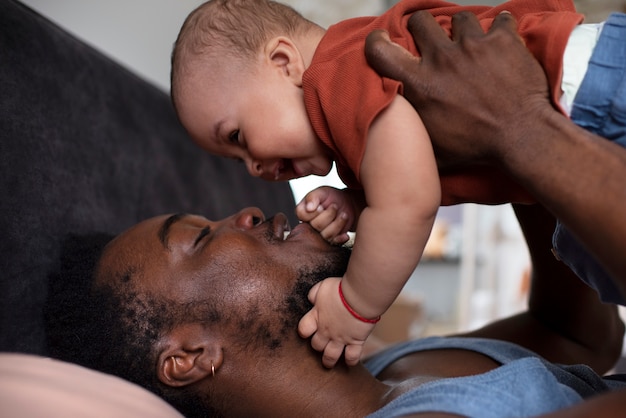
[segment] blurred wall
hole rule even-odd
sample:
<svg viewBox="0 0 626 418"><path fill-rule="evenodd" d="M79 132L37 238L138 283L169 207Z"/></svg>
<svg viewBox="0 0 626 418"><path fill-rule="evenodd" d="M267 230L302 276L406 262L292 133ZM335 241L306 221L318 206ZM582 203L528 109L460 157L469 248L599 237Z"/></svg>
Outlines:
<svg viewBox="0 0 626 418"><path fill-rule="evenodd" d="M89 43L100 49L165 90L169 90L169 76L171 48L183 20L191 10L201 4L200 0L21 0L26 4L32 7ZM361 15L373 15L379 13L396 1L390 0L318 0L314 2L307 0L285 0L307 17L326 27L338 20ZM584 13L588 13L590 22L604 19L610 10L626 11L626 0L576 0L577 7ZM499 0L462 0L456 2L462 4L500 4Z"/></svg>
<svg viewBox="0 0 626 418"><path fill-rule="evenodd" d="M20 0L25 3L88 43L94 46L155 84L164 90L169 91L169 78L171 50L179 29L187 14L202 2L198 0L24 0Z"/></svg>

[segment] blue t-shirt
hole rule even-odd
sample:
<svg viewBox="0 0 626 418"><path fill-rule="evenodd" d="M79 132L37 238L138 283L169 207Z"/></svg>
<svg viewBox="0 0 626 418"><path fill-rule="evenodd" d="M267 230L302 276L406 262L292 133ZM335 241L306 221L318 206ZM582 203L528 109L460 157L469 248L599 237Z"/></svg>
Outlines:
<svg viewBox="0 0 626 418"><path fill-rule="evenodd" d="M464 349L484 354L503 365L481 375L441 379L423 384L395 399L381 409L368 416L370 418L387 418L422 412L444 412L479 418L528 417L543 414L570 406L589 396L614 389L626 388L626 375L602 378L586 365L562 366L548 362L531 351L511 343L495 340L476 338L458 338L430 337L397 345L369 359L365 364L372 374L377 375L388 365L403 356L411 353L436 349Z"/></svg>

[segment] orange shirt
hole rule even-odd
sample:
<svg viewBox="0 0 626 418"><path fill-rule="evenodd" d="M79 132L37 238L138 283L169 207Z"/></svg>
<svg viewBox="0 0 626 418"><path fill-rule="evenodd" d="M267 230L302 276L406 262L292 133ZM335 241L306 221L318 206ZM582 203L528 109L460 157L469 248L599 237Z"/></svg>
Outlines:
<svg viewBox="0 0 626 418"><path fill-rule="evenodd" d="M305 103L312 124L321 141L333 152L340 176L349 188L360 188L360 166L364 154L369 127L376 116L389 105L395 96L402 93L401 82L381 77L368 66L364 53L365 38L373 29L386 29L392 40L418 56L418 52L407 28L408 19L416 10L429 10L444 30L450 34L451 16L465 9L476 14L484 30L489 28L495 16L505 10L511 12L518 20L518 30L528 47L546 71L554 103L557 107L562 69L562 57L569 36L573 28L583 21L583 15L576 13L571 0L513 0L495 7L483 6L461 6L438 0L403 0L379 17L363 17L346 20L330 27L320 43L310 66L303 75L303 87ZM506 178L502 173L495 174L494 169L486 168L461 173L441 175L442 204L447 205L466 202L484 203L529 202L533 199L522 188Z"/></svg>

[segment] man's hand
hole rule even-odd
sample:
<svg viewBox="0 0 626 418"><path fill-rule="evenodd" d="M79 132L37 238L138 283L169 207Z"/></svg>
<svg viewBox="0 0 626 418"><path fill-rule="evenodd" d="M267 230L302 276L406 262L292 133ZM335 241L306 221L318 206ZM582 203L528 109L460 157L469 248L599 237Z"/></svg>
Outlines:
<svg viewBox="0 0 626 418"><path fill-rule="evenodd" d="M321 236L332 244L342 244L348 241L349 237L347 233L353 225L355 218L355 211L349 195L342 190L327 186L321 186L308 193L296 207L296 214L302 222L308 222L315 229L320 232Z"/></svg>
<svg viewBox="0 0 626 418"><path fill-rule="evenodd" d="M322 362L325 367L333 368L343 353L346 363L350 366L358 365L363 349L363 345L376 324L363 322L353 317L343 304L339 295L339 285L341 278L328 278L314 285L309 293L309 299L314 306L300 321L298 328L300 336L304 338L311 337L311 344L314 349L323 353Z"/></svg>
<svg viewBox="0 0 626 418"><path fill-rule="evenodd" d="M487 34L483 31L474 15L468 12L461 12L452 18L452 39L450 39L429 12L417 12L409 19L409 28L422 58L416 58L399 46L390 42L383 31L372 32L367 39L365 52L369 63L381 75L401 81L404 85L404 95L417 110L424 122L434 145L440 168L452 166L461 161L468 163L496 162L506 150L506 143L523 137L524 126L532 117L519 118L520 114L554 111L550 104L546 78L541 67L524 45L516 30L518 25L510 13L498 14Z"/></svg>

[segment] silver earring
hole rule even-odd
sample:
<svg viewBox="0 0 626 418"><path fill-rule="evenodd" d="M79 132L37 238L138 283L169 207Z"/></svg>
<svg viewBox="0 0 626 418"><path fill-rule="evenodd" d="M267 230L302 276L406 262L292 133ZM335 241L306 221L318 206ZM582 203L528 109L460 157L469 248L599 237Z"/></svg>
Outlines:
<svg viewBox="0 0 626 418"><path fill-rule="evenodd" d="M213 361L211 363L211 367L212 377L215 377L215 369Z"/></svg>

